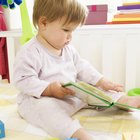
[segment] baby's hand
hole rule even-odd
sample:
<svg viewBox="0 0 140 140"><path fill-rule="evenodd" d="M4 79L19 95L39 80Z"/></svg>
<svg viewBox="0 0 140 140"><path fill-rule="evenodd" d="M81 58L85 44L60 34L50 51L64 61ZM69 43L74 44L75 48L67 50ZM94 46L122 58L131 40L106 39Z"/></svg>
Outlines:
<svg viewBox="0 0 140 140"><path fill-rule="evenodd" d="M74 92L72 90L62 87L61 83L57 82L53 82L55 83L51 83L47 88L45 93L47 94L44 96L50 96L58 98L63 98L67 95L74 95Z"/></svg>
<svg viewBox="0 0 140 140"><path fill-rule="evenodd" d="M122 92L123 90L123 86L119 84L114 83L104 78L103 78L95 85L98 87L100 87L104 90L108 91L109 90L113 90L118 92Z"/></svg>

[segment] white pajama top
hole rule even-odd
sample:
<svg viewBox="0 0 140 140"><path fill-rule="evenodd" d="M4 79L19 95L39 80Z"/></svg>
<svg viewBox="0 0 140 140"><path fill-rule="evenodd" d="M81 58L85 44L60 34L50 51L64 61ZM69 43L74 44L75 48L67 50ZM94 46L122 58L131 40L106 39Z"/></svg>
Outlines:
<svg viewBox="0 0 140 140"><path fill-rule="evenodd" d="M16 86L21 92L19 95L18 102L19 103L26 98L30 96L32 96L36 98L40 98L41 94L50 83L57 81L64 83L72 81L73 82L79 81L84 81L93 85L95 85L102 77L102 75L87 61L81 58L76 50L73 46L69 45L64 48L63 48L61 56L57 56L53 54L46 48L41 44L40 44L36 38L37 37L34 37L28 42L23 46L21 48L17 54L15 61L14 70L14 82Z"/></svg>

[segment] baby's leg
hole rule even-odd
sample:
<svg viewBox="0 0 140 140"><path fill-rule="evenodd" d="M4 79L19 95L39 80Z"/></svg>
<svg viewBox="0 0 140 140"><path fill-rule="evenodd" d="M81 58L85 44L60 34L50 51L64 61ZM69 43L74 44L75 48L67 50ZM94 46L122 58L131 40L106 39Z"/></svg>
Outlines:
<svg viewBox="0 0 140 140"><path fill-rule="evenodd" d="M137 107L135 108L140 108L140 96L122 96L117 102L124 104L126 104L130 106Z"/></svg>
<svg viewBox="0 0 140 140"><path fill-rule="evenodd" d="M63 140L64 139L72 137L72 136L75 137L79 138L79 140L90 140L86 131L82 129L81 125L80 125L78 120L74 120L71 116L86 105L86 104L77 98L76 97L68 98L64 100L48 97L42 97L39 99L35 99L37 98L30 97L30 98L24 101L19 107L19 111L22 117L29 122L44 129L44 130L52 136L57 137Z"/></svg>

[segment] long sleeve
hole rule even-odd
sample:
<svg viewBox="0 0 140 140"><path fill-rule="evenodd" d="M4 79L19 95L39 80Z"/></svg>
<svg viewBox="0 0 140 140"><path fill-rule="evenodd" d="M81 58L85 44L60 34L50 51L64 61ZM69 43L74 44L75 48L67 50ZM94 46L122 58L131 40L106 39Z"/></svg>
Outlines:
<svg viewBox="0 0 140 140"><path fill-rule="evenodd" d="M41 57L37 49L36 48L32 49L32 47L28 47L28 49L27 50L25 46L21 46L24 48L21 48L20 52L17 54L14 65L14 82L16 86L22 93L27 95L37 97L35 98L40 98L41 94L44 90L47 87L48 83L40 78L39 77L39 76L41 72L41 68L42 66L41 61Z"/></svg>
<svg viewBox="0 0 140 140"><path fill-rule="evenodd" d="M89 83L94 84L103 76L87 62L85 60L81 59L77 52L73 48L72 46L65 47L63 50L62 56L58 56L54 55L48 51L48 49L41 45L36 39L37 38L33 38L23 46L22 46L21 50L17 54L14 66L14 81L16 85L16 86L22 93L22 95L33 96L39 98L42 93L44 90L50 83L58 81L58 82L65 83L71 81L75 82L78 78L78 80L82 80Z"/></svg>

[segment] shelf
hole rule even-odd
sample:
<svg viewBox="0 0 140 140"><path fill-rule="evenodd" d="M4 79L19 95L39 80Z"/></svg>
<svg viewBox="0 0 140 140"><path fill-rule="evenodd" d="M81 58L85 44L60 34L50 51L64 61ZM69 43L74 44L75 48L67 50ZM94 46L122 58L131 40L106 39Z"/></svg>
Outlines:
<svg viewBox="0 0 140 140"><path fill-rule="evenodd" d="M78 30L81 29L79 30L84 29L90 30L91 29L97 30L95 29L99 30L100 29L105 30L103 29L107 30L106 29L112 30L117 29L134 29L135 30L140 29L140 24L105 24L103 25L83 25L83 26L78 28Z"/></svg>

